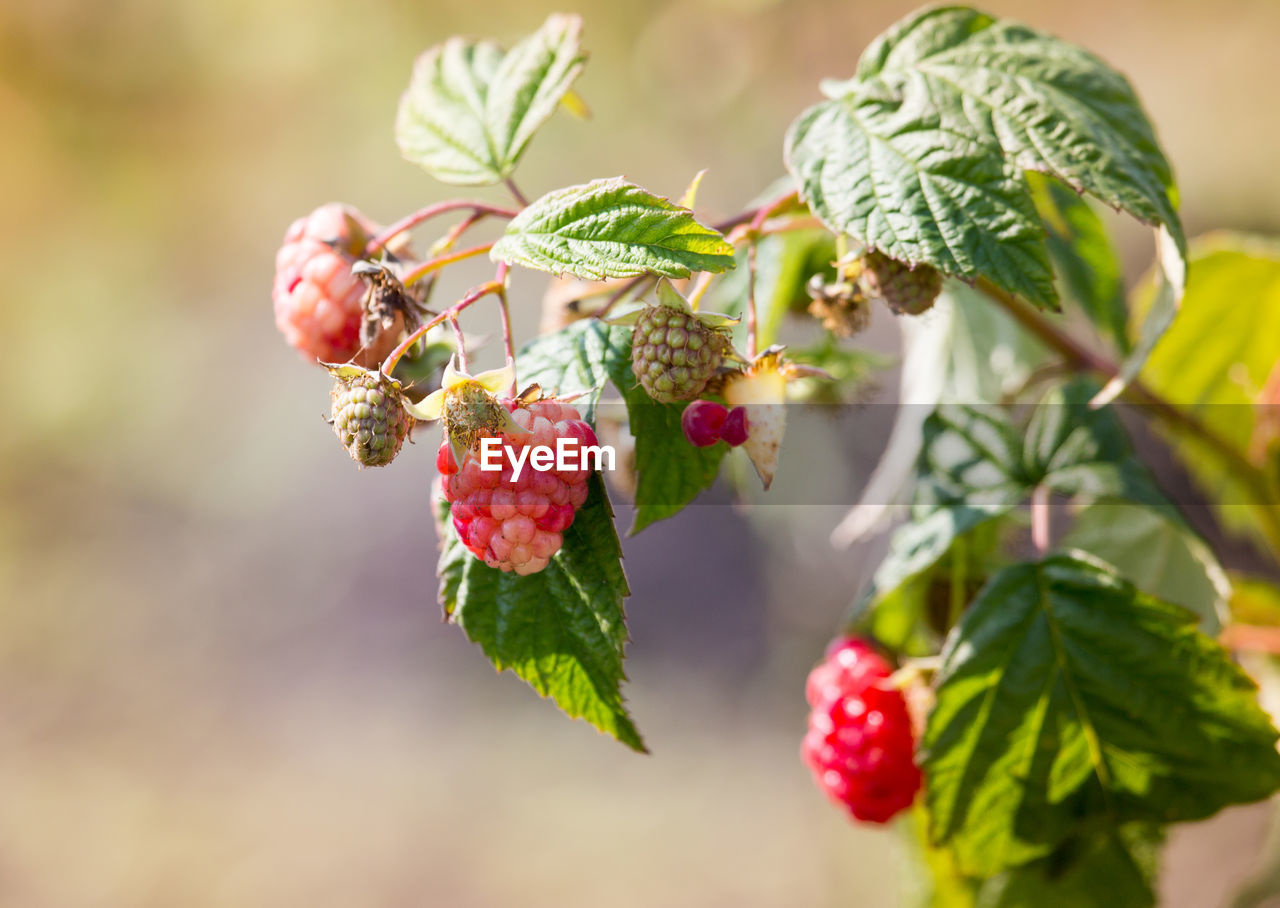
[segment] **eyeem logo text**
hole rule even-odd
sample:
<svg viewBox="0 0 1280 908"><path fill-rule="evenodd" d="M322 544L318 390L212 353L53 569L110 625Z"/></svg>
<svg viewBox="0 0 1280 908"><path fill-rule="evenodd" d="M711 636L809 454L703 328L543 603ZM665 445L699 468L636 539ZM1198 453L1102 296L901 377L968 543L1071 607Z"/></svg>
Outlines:
<svg viewBox="0 0 1280 908"><path fill-rule="evenodd" d="M554 448L546 445L529 445L516 448L503 444L500 438L489 436L481 439L479 464L482 471L502 471L505 461L512 465L512 480L517 482L527 462L536 471L558 470L565 471L615 469L615 452L612 445L582 445L577 438L567 437L557 438Z"/></svg>

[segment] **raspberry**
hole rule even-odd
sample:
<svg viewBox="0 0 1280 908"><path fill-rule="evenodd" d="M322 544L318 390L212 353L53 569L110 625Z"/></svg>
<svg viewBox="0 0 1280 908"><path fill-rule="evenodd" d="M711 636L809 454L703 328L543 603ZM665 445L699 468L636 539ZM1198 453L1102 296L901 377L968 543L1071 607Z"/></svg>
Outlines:
<svg viewBox="0 0 1280 908"><path fill-rule="evenodd" d="M450 502L452 522L459 539L477 557L491 567L525 576L543 570L563 543L563 534L588 496L589 469L535 469L532 455L525 459L517 480L511 458L520 459L522 448L546 446L556 452L558 439L571 439L579 449L597 444L596 435L572 406L549 399L527 403L506 399L500 401L525 433L484 433L481 437L498 437L502 443L501 470L482 470L478 446L467 450L460 470L447 434L437 454L443 497ZM573 445L565 444L566 453L572 451Z"/></svg>
<svg viewBox="0 0 1280 908"><path fill-rule="evenodd" d="M888 663L863 641L849 639L838 641L828 652L827 659L810 673L805 692L812 708L808 728L801 747L801 754L819 786L833 802L844 805L856 819L882 824L911 805L922 784L922 776L914 761L914 737L904 694L884 683L891 673Z"/></svg>
<svg viewBox="0 0 1280 908"><path fill-rule="evenodd" d="M287 230L276 260L276 270L272 295L277 326L289 343L307 359L328 363L349 361L361 350L360 331L365 316L363 303L367 285L350 270L362 253L375 225L355 209L335 203L330 203L295 221Z"/></svg>
<svg viewBox="0 0 1280 908"><path fill-rule="evenodd" d="M806 287L810 300L807 311L821 321L823 326L837 336L846 338L865 330L870 322L870 309L867 298L855 281L847 278L831 283L826 283L821 274L815 274Z"/></svg>
<svg viewBox="0 0 1280 908"><path fill-rule="evenodd" d="M696 397L704 388L719 366L729 343L726 336L700 319L697 314L663 304L648 307L641 313L633 334L632 365L634 374L649 396L658 402L671 403Z"/></svg>
<svg viewBox="0 0 1280 908"><path fill-rule="evenodd" d="M736 447L745 444L749 437L749 426L746 407L742 406L735 406L729 412L721 430L721 438L731 446Z"/></svg>
<svg viewBox="0 0 1280 908"><path fill-rule="evenodd" d="M869 297L880 297L896 314L919 315L931 308L940 292L942 281L941 274L931 266L922 264L912 267L873 250L863 256L863 270L859 278L861 290Z"/></svg>
<svg viewBox="0 0 1280 908"><path fill-rule="evenodd" d="M721 404L706 400L695 400L686 407L681 416L682 431L689 443L697 447L707 447L716 443L722 436L722 429L730 411Z"/></svg>
<svg viewBox="0 0 1280 908"><path fill-rule="evenodd" d="M398 382L378 372L372 372L353 366L329 366L335 380L332 392L331 420L338 437L353 459L362 466L383 466L391 462L398 453L413 423L413 418L405 409L402 390Z"/></svg>

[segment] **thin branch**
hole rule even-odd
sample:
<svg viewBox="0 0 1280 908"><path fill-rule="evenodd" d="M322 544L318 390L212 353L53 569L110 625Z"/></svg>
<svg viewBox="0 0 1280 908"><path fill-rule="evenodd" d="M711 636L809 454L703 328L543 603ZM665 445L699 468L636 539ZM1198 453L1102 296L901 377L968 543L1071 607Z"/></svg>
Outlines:
<svg viewBox="0 0 1280 908"><path fill-rule="evenodd" d="M385 228L368 241L365 251L365 255L372 255L398 235L413 228L430 219L453 211L470 209L471 213L470 220L485 216L495 216L509 219L515 217L518 211L473 200L449 200L427 206L414 212Z"/></svg>
<svg viewBox="0 0 1280 908"><path fill-rule="evenodd" d="M1052 521L1050 497L1050 488L1043 484L1037 486L1032 493L1031 506L1031 528L1032 540L1038 554L1043 557L1049 550L1051 543Z"/></svg>
<svg viewBox="0 0 1280 908"><path fill-rule="evenodd" d="M503 182L513 197L521 207L527 207L529 203L528 199L524 195L518 188L513 179L508 178Z"/></svg>
<svg viewBox="0 0 1280 908"><path fill-rule="evenodd" d="M411 285L426 275L450 264L487 253L495 245L494 241L437 257L419 265L404 278L403 282L405 286Z"/></svg>
<svg viewBox="0 0 1280 908"><path fill-rule="evenodd" d="M449 314L448 320L454 334L460 368L463 373L468 372L468 360L466 350L465 339L457 318L456 313Z"/></svg>
<svg viewBox="0 0 1280 908"><path fill-rule="evenodd" d="M448 309L426 322L410 333L384 361L381 370L385 375L391 375L399 361L410 348L431 329L447 320L453 319L464 310L485 296L505 289L505 273L500 265L499 270L504 279L500 280L496 278L478 286L469 291L461 300Z"/></svg>

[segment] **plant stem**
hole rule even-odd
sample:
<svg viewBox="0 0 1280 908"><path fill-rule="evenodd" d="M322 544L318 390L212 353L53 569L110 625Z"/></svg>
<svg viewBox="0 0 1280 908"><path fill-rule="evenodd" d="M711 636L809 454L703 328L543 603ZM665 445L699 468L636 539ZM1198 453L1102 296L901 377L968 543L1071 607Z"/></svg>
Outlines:
<svg viewBox="0 0 1280 908"><path fill-rule="evenodd" d="M1191 412L1163 398L1136 378L1126 386L1122 396L1127 402L1149 410L1175 432L1194 438L1209 448L1230 466L1233 478L1246 486L1257 502L1254 506L1273 552L1280 555L1280 507L1271 504L1276 496L1266 475L1238 448ZM1097 373L1109 379L1119 376L1119 366L1113 361L1089 349L1063 331L1031 306L983 278L979 278L975 287L999 305L1020 325L1076 367Z"/></svg>
<svg viewBox="0 0 1280 908"><path fill-rule="evenodd" d="M365 255L371 255L380 249L396 236L434 217L457 210L470 209L472 222L484 216L496 216L511 219L519 212L515 210L492 205L479 201L454 199L430 205L408 215L379 232L366 244Z"/></svg>
<svg viewBox="0 0 1280 908"><path fill-rule="evenodd" d="M515 354L509 306L506 290L506 284L508 265L504 262L499 264L495 278L495 282L501 285L495 292L499 302L502 325L504 349L506 361L511 363L514 368ZM509 396L514 398L517 393L517 384L514 375L509 391Z"/></svg>
<svg viewBox="0 0 1280 908"><path fill-rule="evenodd" d="M450 264L487 253L495 245L494 241L437 257L421 264L408 274L403 281L405 286L411 285L426 275Z"/></svg>
<svg viewBox="0 0 1280 908"><path fill-rule="evenodd" d="M746 239L749 244L747 253L748 263L746 312L747 329L746 350L747 360L754 360L758 352L757 334L758 324L755 290L757 266L757 244L765 221L774 211L797 198L797 193L793 191L758 208L748 224Z"/></svg>
<svg viewBox="0 0 1280 908"><path fill-rule="evenodd" d="M443 322L454 318L464 310L486 295L505 290L505 281L495 278L470 290L465 296L451 307L420 326L408 335L386 359L381 368L384 374L391 375L399 361L414 344L430 330Z"/></svg>
<svg viewBox="0 0 1280 908"><path fill-rule="evenodd" d="M456 314L450 314L448 320L454 334L457 350L460 370L464 373L468 371L468 362L465 343L465 339L456 316Z"/></svg>
<svg viewBox="0 0 1280 908"><path fill-rule="evenodd" d="M529 203L527 199L519 189L512 178L508 178L503 182L513 197L521 207L526 207Z"/></svg>
<svg viewBox="0 0 1280 908"><path fill-rule="evenodd" d="M1050 488L1045 485L1039 485L1033 490L1031 502L1031 530L1033 544L1040 556L1044 556L1050 547L1052 526L1051 517Z"/></svg>

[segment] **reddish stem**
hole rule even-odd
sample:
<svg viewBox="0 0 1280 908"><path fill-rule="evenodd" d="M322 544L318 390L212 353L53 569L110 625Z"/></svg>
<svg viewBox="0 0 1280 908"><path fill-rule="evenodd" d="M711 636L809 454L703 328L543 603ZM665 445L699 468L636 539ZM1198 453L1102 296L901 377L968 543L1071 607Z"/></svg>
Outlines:
<svg viewBox="0 0 1280 908"><path fill-rule="evenodd" d="M412 346L430 330L446 320L452 319L484 296L504 289L504 282L495 279L473 288L458 302L451 307L420 326L408 335L386 359L382 366L382 372L387 375L391 375L399 361Z"/></svg>
<svg viewBox="0 0 1280 908"><path fill-rule="evenodd" d="M1050 490L1048 486L1040 485L1033 490L1031 504L1032 540L1038 554L1042 556L1046 554L1050 546L1051 540L1051 517Z"/></svg>
<svg viewBox="0 0 1280 908"><path fill-rule="evenodd" d="M470 209L472 222L484 216L496 216L510 219L516 216L518 211L472 200L460 200L454 199L430 205L408 215L379 232L366 244L365 255L372 255L401 233L405 232L434 217L457 210Z"/></svg>
<svg viewBox="0 0 1280 908"><path fill-rule="evenodd" d="M450 264L487 253L495 245L494 241L437 257L419 265L404 278L403 282L405 286L411 285L426 275Z"/></svg>
<svg viewBox="0 0 1280 908"><path fill-rule="evenodd" d="M499 264L494 281L502 286L495 293L499 301L503 335L505 358L514 365L515 359L515 354L509 307L506 291L506 283L508 264L504 262ZM517 392L515 376L509 389L509 396L514 398Z"/></svg>
<svg viewBox="0 0 1280 908"><path fill-rule="evenodd" d="M448 320L454 333L457 350L460 370L464 373L468 371L468 363L465 344L465 339L456 316L456 314L450 314Z"/></svg>

